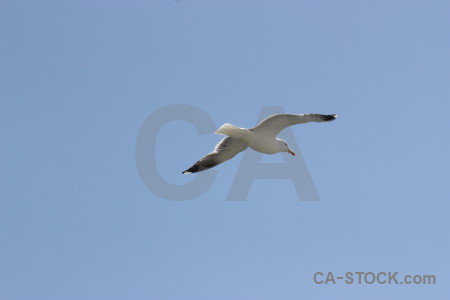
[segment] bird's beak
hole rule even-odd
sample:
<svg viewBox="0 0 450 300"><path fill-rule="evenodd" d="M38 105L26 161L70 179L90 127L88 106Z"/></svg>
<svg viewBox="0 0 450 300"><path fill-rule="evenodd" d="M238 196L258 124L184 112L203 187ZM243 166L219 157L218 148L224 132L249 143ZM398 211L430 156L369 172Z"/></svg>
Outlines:
<svg viewBox="0 0 450 300"><path fill-rule="evenodd" d="M288 151L291 155L295 156L296 155L295 152L294 152L290 149L288 149Z"/></svg>

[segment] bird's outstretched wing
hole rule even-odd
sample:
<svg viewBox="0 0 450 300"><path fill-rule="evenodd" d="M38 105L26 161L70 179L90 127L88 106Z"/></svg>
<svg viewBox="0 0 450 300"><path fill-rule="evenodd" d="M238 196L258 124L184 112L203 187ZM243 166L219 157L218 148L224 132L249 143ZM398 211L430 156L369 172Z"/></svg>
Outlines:
<svg viewBox="0 0 450 300"><path fill-rule="evenodd" d="M230 137L225 137L216 145L214 150L199 160L193 166L186 170L181 173L186 174L194 173L206 170L216 166L234 157L235 155L244 150L249 146L244 142L242 140Z"/></svg>
<svg viewBox="0 0 450 300"><path fill-rule="evenodd" d="M329 115L315 114L311 113L309 114L278 114L270 116L259 123L259 124L250 130L257 132L262 133L266 135L275 137L277 134L285 128L292 125L310 122L320 122L331 121L335 120L337 116L335 114Z"/></svg>

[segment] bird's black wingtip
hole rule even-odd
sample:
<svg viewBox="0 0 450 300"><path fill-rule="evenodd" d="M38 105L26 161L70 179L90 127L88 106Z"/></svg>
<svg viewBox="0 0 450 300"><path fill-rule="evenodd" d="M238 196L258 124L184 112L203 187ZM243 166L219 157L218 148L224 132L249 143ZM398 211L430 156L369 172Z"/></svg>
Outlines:
<svg viewBox="0 0 450 300"><path fill-rule="evenodd" d="M199 167L198 163L194 164L193 166L186 170L181 173L183 174L188 174L195 173L199 171Z"/></svg>
<svg viewBox="0 0 450 300"><path fill-rule="evenodd" d="M323 118L324 121L332 121L336 119L337 117L337 115L336 114L332 114L330 115L324 115Z"/></svg>

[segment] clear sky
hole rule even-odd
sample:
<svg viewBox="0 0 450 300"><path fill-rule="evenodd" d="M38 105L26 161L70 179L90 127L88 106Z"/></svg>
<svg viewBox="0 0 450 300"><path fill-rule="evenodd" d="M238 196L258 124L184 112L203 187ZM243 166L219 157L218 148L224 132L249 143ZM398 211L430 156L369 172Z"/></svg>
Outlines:
<svg viewBox="0 0 450 300"><path fill-rule="evenodd" d="M450 1L198 1L194 0L114 1L24 1L0 0L0 300L111 300L308 299L450 299L450 188L449 89L450 71ZM299 201L291 180L255 179L246 201L225 201L244 155L217 167L213 185L202 195L189 201L171 201L158 196L143 185L136 168L135 149L140 126L151 113L170 104L190 104L206 112L217 127L226 122L252 128L264 106L281 106L287 113L338 113L338 119L332 123L299 125L292 129L321 201ZM197 175L180 175L221 138L213 134L198 135L194 127L183 121L173 121L159 131L156 148L158 172L168 182L175 184L187 183ZM398 272L402 274L436 274L437 285L314 284L313 274L320 271L342 275L346 272ZM265 161L284 161L279 153Z"/></svg>

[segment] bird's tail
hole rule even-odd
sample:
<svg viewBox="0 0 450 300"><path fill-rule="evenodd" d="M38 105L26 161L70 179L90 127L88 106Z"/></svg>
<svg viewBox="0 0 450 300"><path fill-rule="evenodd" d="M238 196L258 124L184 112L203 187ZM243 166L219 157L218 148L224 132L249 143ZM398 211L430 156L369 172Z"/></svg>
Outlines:
<svg viewBox="0 0 450 300"><path fill-rule="evenodd" d="M246 129L238 127L228 123L224 123L220 128L215 131L216 134L224 135L240 139L245 140L248 134Z"/></svg>

